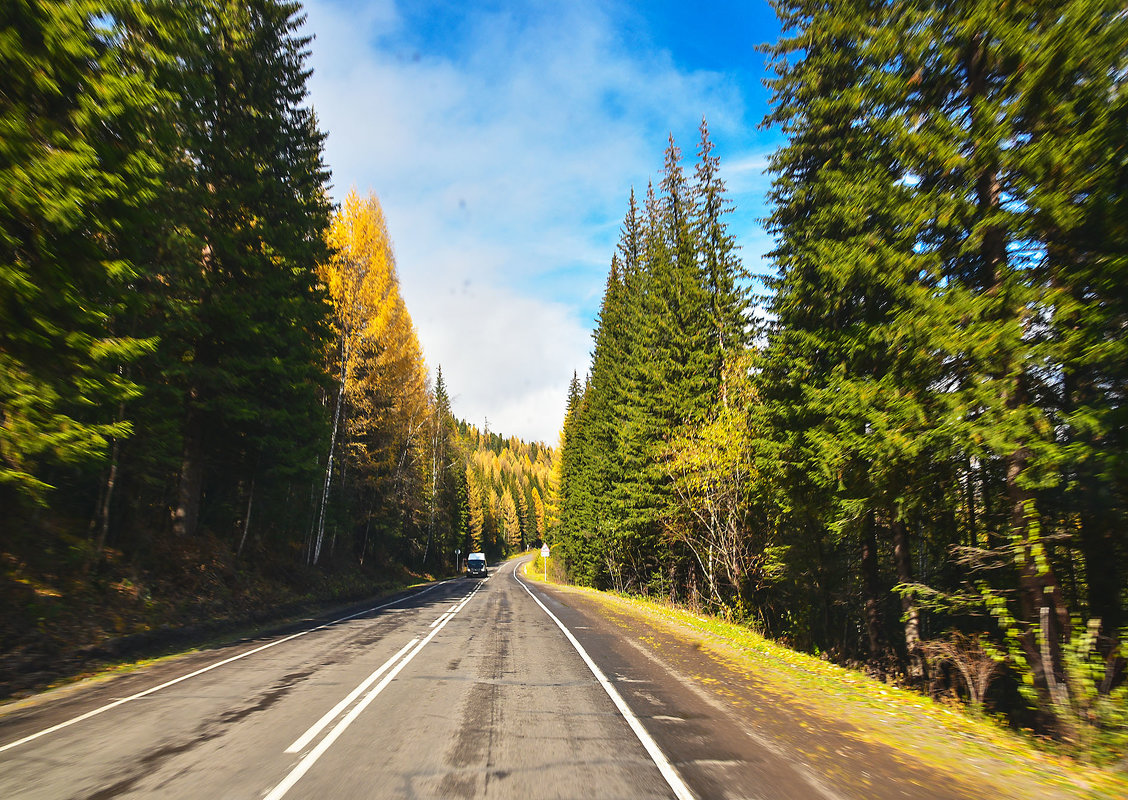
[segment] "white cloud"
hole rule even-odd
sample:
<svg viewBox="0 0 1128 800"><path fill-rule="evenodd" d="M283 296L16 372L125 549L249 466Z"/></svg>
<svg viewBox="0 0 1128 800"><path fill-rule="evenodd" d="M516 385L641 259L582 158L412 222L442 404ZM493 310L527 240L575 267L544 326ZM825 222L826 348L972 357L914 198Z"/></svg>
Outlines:
<svg viewBox="0 0 1128 800"><path fill-rule="evenodd" d="M564 2L528 22L500 13L470 15L471 35L438 49L412 50L416 38L392 2L345 4L320 0L306 4L313 43L311 100L328 135L327 154L338 200L351 185L379 195L395 244L403 291L430 366L441 364L459 416L508 435L555 443L572 372L587 370L592 320L632 183L641 191L661 166L667 131L673 130L687 156L692 156L700 117L707 115L714 134L744 125L740 90L719 73L679 71L664 52L632 53L597 5Z"/></svg>
<svg viewBox="0 0 1128 800"><path fill-rule="evenodd" d="M728 190L735 196L754 194L762 195L770 184L770 177L766 172L769 165L770 150L747 153L740 157L726 162L722 167Z"/></svg>

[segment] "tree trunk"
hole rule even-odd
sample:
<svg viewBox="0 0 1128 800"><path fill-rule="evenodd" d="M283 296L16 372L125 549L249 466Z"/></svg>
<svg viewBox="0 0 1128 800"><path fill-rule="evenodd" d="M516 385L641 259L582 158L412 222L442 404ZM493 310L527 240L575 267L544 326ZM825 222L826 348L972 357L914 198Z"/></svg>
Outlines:
<svg viewBox="0 0 1128 800"><path fill-rule="evenodd" d="M425 570L430 551L433 536L436 507L438 495L438 459L439 433L438 412L436 411L431 440L431 476L429 514L427 538L421 568Z"/></svg>
<svg viewBox="0 0 1128 800"><path fill-rule="evenodd" d="M1122 600L1124 578L1120 566L1116 501L1108 483L1090 463L1083 461L1077 467L1078 478L1072 505L1079 519L1078 540L1084 561L1087 610L1087 617L1100 619L1103 633L1115 639L1124 623ZM1075 370L1065 370L1063 377L1063 407L1066 413L1074 413L1080 407L1097 405L1097 393L1091 375L1080 376ZM1103 435L1082 438L1086 446L1095 453L1108 445ZM1085 298L1074 296L1080 302Z"/></svg>
<svg viewBox="0 0 1128 800"><path fill-rule="evenodd" d="M317 490L319 482L316 473L311 480L309 507L311 513L309 527L303 546L305 553L305 560L307 564L312 564L313 548L318 518L317 494ZM319 464L319 457L316 462Z"/></svg>
<svg viewBox="0 0 1128 800"><path fill-rule="evenodd" d="M967 510L967 524L968 536L966 542L968 547L974 547L980 544L978 534L978 516L976 510L976 488L973 464L969 461L965 475L965 487Z"/></svg>
<svg viewBox="0 0 1128 800"><path fill-rule="evenodd" d="M1084 559L1087 584L1087 599L1089 616L1101 619L1103 634L1115 638L1125 621L1121 597L1124 586L1124 577L1119 568L1119 560L1113 556L1119 549L1118 536L1115 515L1108 512L1112 501L1105 486L1094 480L1091 486L1081 488L1079 494L1085 510L1080 514L1080 544Z"/></svg>
<svg viewBox="0 0 1128 800"><path fill-rule="evenodd" d="M1019 574L1019 611L1025 629L1021 644L1033 676L1041 710L1065 735L1062 698L1065 685L1060 643L1061 634L1068 635L1068 617L1038 529L1040 524L1033 506L1034 494L1022 485L1022 478L1032 454L1028 441L1019 437L1006 456L1006 494L1010 515L1010 536L1014 562ZM1029 323L1026 308L1008 299L1007 278L1009 272L1006 231L999 225L983 225L979 249L979 282L988 296L1004 298L992 321L1002 326L1017 324L1025 334ZM992 122L976 118L977 99L986 93L990 56L987 37L978 33L969 46L965 66L967 77L967 100L971 115L970 127L974 136L983 137L979 130ZM1003 351L991 374L1010 416L1020 412L1029 402L1021 365L1024 352ZM997 157L986 162L976 179L977 222L994 213L1002 203L1002 188ZM998 147L977 137L973 144L974 150Z"/></svg>
<svg viewBox="0 0 1128 800"><path fill-rule="evenodd" d="M861 564L865 615L870 657L877 660L884 652L880 607L880 587L878 571L877 546L874 515L872 511L867 514L862 530L861 553Z"/></svg>
<svg viewBox="0 0 1128 800"><path fill-rule="evenodd" d="M115 436L111 451L111 461L99 512L100 526L94 550L94 558L101 562L104 549L108 538L110 509L119 466L120 440Z"/></svg>
<svg viewBox="0 0 1128 800"><path fill-rule="evenodd" d="M320 556L324 534L326 519L327 501L332 480L335 443L338 427L340 405L342 398L340 392L338 398L337 410L335 414L327 460L327 464L323 483L318 520L313 548L312 564L317 564Z"/></svg>
<svg viewBox="0 0 1128 800"><path fill-rule="evenodd" d="M1032 671L1041 709L1061 735L1071 735L1065 713L1068 700L1060 642L1063 634L1068 635L1068 621L1063 622L1060 616L1064 609L1056 579L1050 567L1047 553L1031 524L1033 497L1030 491L1021 486L1020 479L1029 458L1029 448L1021 445L1008 457L1006 479L1007 494L1010 507L1012 536L1021 550L1021 561L1019 565L1019 594L1022 619L1026 624L1026 631L1022 638L1023 650Z"/></svg>
<svg viewBox="0 0 1128 800"><path fill-rule="evenodd" d="M374 508L372 503L370 503L365 518L365 531L362 546L360 552L359 562L362 567L366 557L373 512Z"/></svg>
<svg viewBox="0 0 1128 800"><path fill-rule="evenodd" d="M241 554L247 538L251 518L252 506L254 497L255 483L255 478L252 478L252 482L250 488L247 507L245 516L244 527L239 545L237 551L237 556Z"/></svg>
<svg viewBox="0 0 1128 800"><path fill-rule="evenodd" d="M173 531L175 535L182 537L194 535L197 528L200 510L204 468L203 425L198 412L190 408L185 427L183 456L179 479L177 507L175 511Z"/></svg>
<svg viewBox="0 0 1128 800"><path fill-rule="evenodd" d="M348 485L347 471L348 469L348 459L342 459L342 461L338 483L342 488L340 492L341 504L341 518L345 520L351 519L349 505L348 501L349 497L346 489ZM335 558L335 548L338 532L338 528L336 525L332 530L329 545L329 557L331 561Z"/></svg>
<svg viewBox="0 0 1128 800"><path fill-rule="evenodd" d="M89 571L91 567L103 560L104 550L108 537L110 508L119 467L120 453L120 441L119 437L113 437L109 465L106 479L99 495L97 511L98 531L94 545L86 561L84 570ZM124 419L124 403L119 403L117 419Z"/></svg>
<svg viewBox="0 0 1128 800"><path fill-rule="evenodd" d="M346 362L344 337L342 333L340 346L341 350L340 371L337 400L335 406L333 424L329 446L325 476L322 488L322 493L315 539L313 545L312 563L317 564L320 556L325 528L327 500L331 486L335 448L342 408L346 378Z"/></svg>
<svg viewBox="0 0 1128 800"><path fill-rule="evenodd" d="M924 661L920 639L920 610L910 595L901 594L901 601L904 624L904 633L907 656L907 674L911 680L918 681L924 679ZM898 582L902 584L909 584L913 582L911 555L907 531L902 519L892 519L890 524L894 545L894 559Z"/></svg>

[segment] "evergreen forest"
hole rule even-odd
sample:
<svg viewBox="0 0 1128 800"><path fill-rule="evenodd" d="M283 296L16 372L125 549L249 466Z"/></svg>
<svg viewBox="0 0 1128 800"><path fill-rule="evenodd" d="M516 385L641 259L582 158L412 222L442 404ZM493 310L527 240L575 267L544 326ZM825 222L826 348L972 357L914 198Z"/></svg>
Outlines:
<svg viewBox="0 0 1128 800"><path fill-rule="evenodd" d="M543 536L551 449L480 433L455 419L441 368L431 378L400 288L391 238L378 199L353 190L334 208L323 150L325 134L308 104L309 50L300 3L281 0L92 0L49 2L16 0L0 14L0 410L0 694L50 678L60 659L113 655L121 637L161 642L161 630L274 617L297 604L370 596L376 590L457 572L472 546L498 557Z"/></svg>
<svg viewBox="0 0 1128 800"><path fill-rule="evenodd" d="M1115 2L930 3L776 1L785 35L770 47L772 110L763 123L786 138L772 157L769 228L775 242L765 275L748 275L725 215L732 207L705 123L690 167L671 137L658 183L629 198L593 337L590 369L572 380L560 454L559 523L550 536L569 578L579 584L662 597L744 622L778 641L1006 716L1012 724L1122 754L1128 723L1125 642L1128 637L1128 86L1128 17Z"/></svg>
<svg viewBox="0 0 1128 800"><path fill-rule="evenodd" d="M656 180L628 195L584 374L573 375L558 448L524 441L457 419L441 368L430 371L401 291L391 233L377 197L354 189L333 203L323 130L309 102L310 46L297 0L8 0L0 11L0 613L0 696L50 682L60 659L74 673L87 655L114 655L112 642L225 621L237 624L458 572L468 551L500 558L547 541L563 577L582 585L658 597L741 622L787 645L1005 717L1012 724L1124 757L1128 724L1128 14L1113 0L978 2L773 0L785 34L748 59L768 58L772 106L762 125L784 141L771 158L767 229L775 241L762 275L753 273L729 222L733 205L706 121L687 158L671 135Z"/></svg>

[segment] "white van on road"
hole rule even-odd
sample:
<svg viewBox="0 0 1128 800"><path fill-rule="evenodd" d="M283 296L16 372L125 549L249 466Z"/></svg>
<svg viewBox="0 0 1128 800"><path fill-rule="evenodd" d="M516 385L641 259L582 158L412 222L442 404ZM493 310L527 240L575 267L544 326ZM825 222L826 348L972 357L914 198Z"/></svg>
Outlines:
<svg viewBox="0 0 1128 800"><path fill-rule="evenodd" d="M483 553L470 553L467 557L467 574L472 577L487 577L488 572L486 564L486 559Z"/></svg>

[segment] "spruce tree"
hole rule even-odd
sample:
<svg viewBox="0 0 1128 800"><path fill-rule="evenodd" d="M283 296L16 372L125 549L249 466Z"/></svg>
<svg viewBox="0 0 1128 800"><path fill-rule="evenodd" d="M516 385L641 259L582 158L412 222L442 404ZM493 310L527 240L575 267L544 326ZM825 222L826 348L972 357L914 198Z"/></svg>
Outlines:
<svg viewBox="0 0 1128 800"><path fill-rule="evenodd" d="M723 218L732 210L720 172L719 157L714 154L714 146L709 137L707 123L703 117L700 127L700 141L693 188L695 207L693 226L694 238L699 248L705 288L708 295L709 324L712 342L710 348L714 358L710 376L720 384L720 402L727 403L726 373L729 366L739 359L749 344L748 331L749 288L745 272L737 254L737 245Z"/></svg>
<svg viewBox="0 0 1128 800"><path fill-rule="evenodd" d="M1078 520L1078 544L1084 560L1087 585L1070 600L1087 617L1101 620L1104 635L1114 638L1126 623L1124 603L1128 566L1128 538L1121 534L1128 511L1128 415L1124 414L1128 371L1128 341L1121 333L1128 322L1128 217L1125 213L1128 184L1128 159L1124 156L1123 132L1128 129L1128 95L1123 84L1128 58L1128 21L1117 3L1062 3L1038 8L1037 38L1026 54L1027 67L1017 75L1020 110L1016 120L1030 138L1021 161L1030 232L1044 243L1039 272L1049 288L1046 302L1053 310L1052 332L1046 336L1047 361L1061 366L1061 384L1044 396L1068 443L1063 449L1058 520Z"/></svg>
<svg viewBox="0 0 1128 800"><path fill-rule="evenodd" d="M826 474L810 437L826 420L820 396L810 397L808 387L822 391L842 354L829 349L822 336L837 329L834 308L853 310L852 298L836 307L838 287L829 271L838 267L829 252L820 252L826 238L836 236L837 213L825 230L818 229L823 205L834 205L835 178L823 166L842 165L837 172L848 171L851 150L864 153L864 145L851 136L860 113L849 101L861 69L850 26L821 25L812 4L793 2L776 5L786 32L791 34L772 49L777 78L772 82L774 110L765 122L778 125L789 142L771 157L773 212L768 224L778 243L771 254L778 273L768 279L774 321L768 332L768 344L757 386L769 420L765 432L769 442L759 450L778 459L788 502L789 583L796 588L808 586L813 593L799 592L786 599L797 638L824 647L828 644L828 593L832 590L834 541L829 524L834 503L834 473Z"/></svg>
<svg viewBox="0 0 1128 800"><path fill-rule="evenodd" d="M200 7L200 41L186 69L186 154L194 165L190 190L199 212L187 227L198 245L195 260L180 270L178 314L168 346L183 354L184 369L172 376L184 392L183 455L176 508L176 531L184 535L196 530L206 480L229 484L252 472L265 457L279 486L313 469L326 422L319 400L324 380L320 365L329 307L316 279L315 266L324 259L329 207L324 189L327 175L320 156L324 138L310 109L305 106L309 38L295 34L302 22L299 3L268 0L211 0Z"/></svg>
<svg viewBox="0 0 1128 800"><path fill-rule="evenodd" d="M592 552L600 551L604 567L589 572L589 579L605 580L620 588L666 587L677 562L672 547L671 527L679 513L672 500L670 476L665 464L669 444L684 427L702 425L720 399L726 357L735 362L744 349L746 306L733 244L722 219L727 205L715 155L703 130L703 155L694 186L686 180L678 150L671 137L666 154L660 198L649 185L643 215L632 191L617 250L613 258L596 331L591 371L568 450L567 464L582 449L583 506L564 505L565 527L582 517L595 532Z"/></svg>
<svg viewBox="0 0 1128 800"><path fill-rule="evenodd" d="M996 616L1014 664L1031 684L1038 708L1069 731L1070 700L1084 693L1064 667L1064 647L1071 634L1070 605L1079 593L1058 576L1072 564L1060 537L1080 518L1084 549L1104 540L1123 508L1113 473L1098 467L1095 440L1116 441L1117 381L1095 376L1119 370L1095 342L1108 336L1122 292L1115 291L1117 225L1108 223L1124 171L1113 132L1123 120L1123 16L1109 4L1073 3L951 6L916 2L820 4L779 3L782 18L797 33L777 47L776 109L772 117L791 138L775 160L773 229L779 237L773 309L777 318L759 380L784 460L790 519L807 543L840 545L843 532L860 536L863 569L873 570L873 526L887 531L904 600L905 643L921 635L911 600L922 578L910 571L909 543L928 554L911 560L944 576L939 593L961 609L978 591ZM1104 572L1094 598L1116 617L1117 581ZM837 562L816 545L818 572L833 587ZM1091 486L1104 502L1080 503L1068 484ZM871 596L876 585L868 571L862 584ZM1078 44L1091 39L1091 54Z"/></svg>
<svg viewBox="0 0 1128 800"><path fill-rule="evenodd" d="M617 253L613 257L595 333L590 377L584 399L586 425L584 433L587 457L585 468L587 482L585 498L588 506L581 515L592 528L592 534L600 544L598 548L606 553L609 573L617 571L620 545L617 520L603 509L614 485L621 480L621 465L618 459L618 407L620 400L619 373L623 360L624 289L621 265Z"/></svg>
<svg viewBox="0 0 1128 800"><path fill-rule="evenodd" d="M132 426L119 409L139 391L128 375L129 366L153 344L116 324L140 267L131 257L130 234L138 219L153 214L148 207L160 184L165 163L154 110L169 99L154 81L155 42L144 35L151 20L140 3L30 2L10 2L0 18L0 67L5 79L0 98L0 315L0 487L42 504L55 480L49 473L63 465L87 466L108 456L110 440L130 434Z"/></svg>
<svg viewBox="0 0 1128 800"><path fill-rule="evenodd" d="M957 12L948 8L906 8L903 58L886 68L893 78L911 79L896 123L912 120L896 143L926 214L916 248L935 259L941 299L950 320L941 346L957 422L955 439L981 474L991 507L984 509L1003 535L986 534L980 543L1009 561L1009 569L995 571L990 581L977 583L987 597L1018 596L1012 608L989 601L1010 641L1017 642L1010 655L1036 691L1036 703L1047 719L1069 728L1063 642L1070 637L1070 609L1059 575L1062 563L1044 533L1054 525L1053 496L1062 476L1063 441L1054 434L1055 373L1062 368L1046 323L1067 309L1055 297L1055 283L1067 284L1070 268L1057 257L1054 232L1043 225L1061 209L1060 197L1044 205L1051 194L1040 187L1057 183L1070 145L1051 133L1057 114L1045 108L1045 97L1085 85L1090 77L1054 56L1052 42L1082 22L1073 3L1016 4L997 9L983 2ZM1059 85L1030 92L1025 84L1047 80ZM1049 157L1059 162L1047 175L1038 175Z"/></svg>
<svg viewBox="0 0 1128 800"><path fill-rule="evenodd" d="M650 278L644 306L650 323L647 345L650 358L650 381L655 404L652 409L665 433L683 424L700 421L711 404L721 379L711 367L719 361L720 345L710 334L709 301L694 228L695 207L693 193L682 168L680 152L671 135L665 155L658 223L662 246L649 266Z"/></svg>
<svg viewBox="0 0 1128 800"><path fill-rule="evenodd" d="M614 376L614 425L616 429L612 459L617 471L604 507L606 515L613 521L608 543L611 578L620 587L637 589L643 570L639 568L639 557L645 555L645 548L639 544L638 535L650 524L648 476L654 431L644 411L647 392L652 391L644 372L649 353L647 339L650 322L644 304L650 285L649 262L659 243L657 229L650 225L655 216L656 199L651 184L648 188L644 209L640 211L632 188L617 248L621 270L615 314L618 320L616 345L617 361L610 366Z"/></svg>
<svg viewBox="0 0 1128 800"><path fill-rule="evenodd" d="M560 451L560 475L558 489L561 522L558 533L564 559L570 574L577 575L582 556L582 541L580 537L586 505L581 489L583 458L579 428L582 399L582 387L575 371L569 385L565 416L561 430Z"/></svg>
<svg viewBox="0 0 1128 800"><path fill-rule="evenodd" d="M429 488L428 519L428 545L425 549L424 566L432 541L440 564L453 558L453 550L461 549L461 506L463 499L460 494L461 484L465 480L457 439L457 428L451 409L449 393L440 367L437 368L429 421L431 477Z"/></svg>

